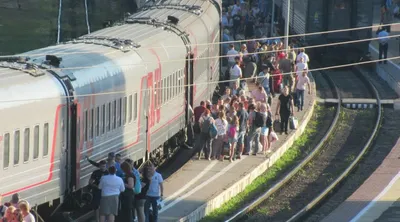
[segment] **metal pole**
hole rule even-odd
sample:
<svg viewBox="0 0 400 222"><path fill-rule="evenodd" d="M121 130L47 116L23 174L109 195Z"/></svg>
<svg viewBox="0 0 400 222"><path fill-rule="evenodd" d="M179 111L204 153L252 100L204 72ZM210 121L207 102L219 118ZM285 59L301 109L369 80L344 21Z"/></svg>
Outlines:
<svg viewBox="0 0 400 222"><path fill-rule="evenodd" d="M85 7L86 18L86 22L88 33L89 35L90 33L90 26L88 13L88 9L87 0L84 1Z"/></svg>
<svg viewBox="0 0 400 222"><path fill-rule="evenodd" d="M58 15L57 30L57 44L61 43L60 42L60 38L61 26L61 21L62 5L62 0L59 0L59 10Z"/></svg>
<svg viewBox="0 0 400 222"><path fill-rule="evenodd" d="M284 36L285 34L285 45L286 49L288 49L289 43L289 34L290 18L290 0L287 0L287 10L285 29Z"/></svg>
<svg viewBox="0 0 400 222"><path fill-rule="evenodd" d="M270 33L271 36L271 38L274 32L274 26L275 10L275 0L273 0L272 3L272 11L271 24L270 31L271 35Z"/></svg>

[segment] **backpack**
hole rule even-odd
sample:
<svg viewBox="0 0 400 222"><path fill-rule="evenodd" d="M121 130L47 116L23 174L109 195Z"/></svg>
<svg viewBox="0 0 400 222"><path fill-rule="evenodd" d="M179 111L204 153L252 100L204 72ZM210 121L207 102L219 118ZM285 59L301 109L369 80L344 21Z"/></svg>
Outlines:
<svg viewBox="0 0 400 222"><path fill-rule="evenodd" d="M141 185L141 181L139 171L138 173L136 169L133 174L135 178L135 182L134 191L135 194L140 194L142 189Z"/></svg>
<svg viewBox="0 0 400 222"><path fill-rule="evenodd" d="M211 122L210 117L207 117L207 119L203 117L204 119L204 120L201 126L201 132L204 133L209 133L210 125L212 124L210 124Z"/></svg>
<svg viewBox="0 0 400 222"><path fill-rule="evenodd" d="M210 136L211 138L215 138L217 137L217 133L218 133L217 129L214 123L213 122L210 126L209 130Z"/></svg>
<svg viewBox="0 0 400 222"><path fill-rule="evenodd" d="M228 137L231 138L235 138L236 134L236 126L230 126L229 130L228 131Z"/></svg>
<svg viewBox="0 0 400 222"><path fill-rule="evenodd" d="M265 127L266 125L267 117L258 112L255 112L254 124L257 128L261 127Z"/></svg>

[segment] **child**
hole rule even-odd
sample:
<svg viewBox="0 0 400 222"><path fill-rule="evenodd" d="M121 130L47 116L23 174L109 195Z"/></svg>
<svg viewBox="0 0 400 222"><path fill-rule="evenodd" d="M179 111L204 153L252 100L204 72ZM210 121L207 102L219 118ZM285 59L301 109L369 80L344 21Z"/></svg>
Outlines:
<svg viewBox="0 0 400 222"><path fill-rule="evenodd" d="M233 116L231 121L228 127L228 142L230 145L230 162L234 161L233 160L233 157L235 153L235 150L236 144L238 140L237 136L239 128L239 119L236 115L234 116Z"/></svg>

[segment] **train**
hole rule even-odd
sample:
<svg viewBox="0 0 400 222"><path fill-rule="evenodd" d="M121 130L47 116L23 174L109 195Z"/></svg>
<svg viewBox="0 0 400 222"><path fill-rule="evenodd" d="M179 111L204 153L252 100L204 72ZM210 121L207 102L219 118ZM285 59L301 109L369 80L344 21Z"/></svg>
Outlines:
<svg viewBox="0 0 400 222"><path fill-rule="evenodd" d="M372 28L369 27L373 25L373 4L374 0L305 0L299 1L293 0L280 0L275 2L275 19L278 23L279 30L283 31L287 20L289 20L290 28L290 35L297 35L292 38L304 45L318 45L368 39L372 38ZM312 58L318 58L325 61L319 61L325 64L332 63L332 65L345 64L358 61L362 57L368 54L370 40L347 44L340 44L335 46L319 47L308 50ZM305 33L313 33L330 31L344 29L353 29L358 27L358 30L335 32L326 33L311 35L302 35ZM288 1L290 1L289 18L287 18ZM359 29L363 27L368 27L364 29ZM343 51L346 51L345 57Z"/></svg>
<svg viewBox="0 0 400 222"><path fill-rule="evenodd" d="M70 200L88 184L89 177L95 169L84 157L99 161L105 158L109 152L119 153L124 158L130 158L139 164L147 160L168 157L175 147L169 147L167 141L184 141L186 128L188 124L190 107L196 107L201 101L211 99L219 79L220 67L220 36L221 0L172 0L168 1L150 1L136 13L111 26L63 43L7 57L0 57L0 112L1 116L0 137L0 193L4 200L10 199L16 192L33 206L54 205L61 206L76 200Z"/></svg>

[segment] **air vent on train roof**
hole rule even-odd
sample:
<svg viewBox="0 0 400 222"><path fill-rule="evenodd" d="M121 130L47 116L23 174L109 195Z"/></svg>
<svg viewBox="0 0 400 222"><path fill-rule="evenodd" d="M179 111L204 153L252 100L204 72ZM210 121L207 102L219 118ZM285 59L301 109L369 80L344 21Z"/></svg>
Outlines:
<svg viewBox="0 0 400 222"><path fill-rule="evenodd" d="M171 16L167 16L167 20L168 22L173 24L176 25L179 23L179 19L177 17Z"/></svg>

